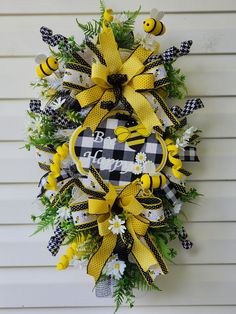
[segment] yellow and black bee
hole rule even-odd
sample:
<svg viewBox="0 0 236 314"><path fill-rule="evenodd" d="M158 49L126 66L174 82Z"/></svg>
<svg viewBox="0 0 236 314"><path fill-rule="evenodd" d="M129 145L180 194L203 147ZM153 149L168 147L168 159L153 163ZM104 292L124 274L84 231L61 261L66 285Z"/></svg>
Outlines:
<svg viewBox="0 0 236 314"><path fill-rule="evenodd" d="M115 130L114 132L117 137L117 140L121 143L126 142L130 148L136 151L139 151L145 142L147 137L149 136L149 133L142 123L138 123L135 119L131 119L126 122L125 126L118 126Z"/></svg>
<svg viewBox="0 0 236 314"><path fill-rule="evenodd" d="M164 15L164 13L159 11L155 9L152 9L150 13L150 15L151 17L144 21L143 24L144 31L149 34L151 34L155 36L159 36L164 34L166 30L166 29L163 23L160 21L161 19Z"/></svg>
<svg viewBox="0 0 236 314"><path fill-rule="evenodd" d="M59 66L57 59L52 56L47 57L43 55L40 55L36 57L36 62L40 64L36 67L36 73L38 77L42 79L43 78L47 76L49 76L57 70Z"/></svg>
<svg viewBox="0 0 236 314"><path fill-rule="evenodd" d="M152 190L157 188L162 187L166 184L167 178L166 180L166 176L161 173L159 174L152 175L146 174L142 175L141 179L140 180L141 185L144 189L148 189Z"/></svg>

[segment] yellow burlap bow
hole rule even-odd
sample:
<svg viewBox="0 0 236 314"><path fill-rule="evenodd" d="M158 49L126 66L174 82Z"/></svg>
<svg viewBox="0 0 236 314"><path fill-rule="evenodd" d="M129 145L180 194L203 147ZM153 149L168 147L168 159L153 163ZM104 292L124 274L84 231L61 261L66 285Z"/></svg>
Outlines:
<svg viewBox="0 0 236 314"><path fill-rule="evenodd" d="M109 228L110 224L109 221L111 218L111 210L115 202L125 211L127 215L126 227L133 240L126 246L131 249L131 252L140 268L144 273L148 271L149 267L156 264L159 264L153 251L147 246L142 243L139 238L145 236L149 227L150 221L140 215L144 210L143 204L136 198L139 188L136 184L131 184L127 186L118 195L112 183L108 185L109 190L103 199L92 198L88 200L88 210L89 214L98 215L97 221L99 233L102 238L102 242L101 245L97 251L91 258L88 264L88 274L94 277L96 283L99 279L103 268L106 262L111 255L117 243L117 235L112 233ZM165 265L164 260L161 265Z"/></svg>
<svg viewBox="0 0 236 314"><path fill-rule="evenodd" d="M108 81L108 77L111 75L121 75L125 76L126 80L122 85L122 95L131 106L134 111L149 133L151 133L153 127L157 126L161 127L162 125L149 102L139 91L146 90L150 90L154 89L154 77L152 73L142 73L145 67L143 63L153 52L140 46L131 54L127 60L123 63L119 52L112 29L108 29L99 34L99 38L101 49L106 65L99 63L94 63L92 66L91 80L96 84L91 87L78 93L76 97L82 107L94 104L96 105L90 112L84 122L84 127L90 127L93 132L109 111L101 105L105 102L111 102L115 103L116 97L112 86Z"/></svg>

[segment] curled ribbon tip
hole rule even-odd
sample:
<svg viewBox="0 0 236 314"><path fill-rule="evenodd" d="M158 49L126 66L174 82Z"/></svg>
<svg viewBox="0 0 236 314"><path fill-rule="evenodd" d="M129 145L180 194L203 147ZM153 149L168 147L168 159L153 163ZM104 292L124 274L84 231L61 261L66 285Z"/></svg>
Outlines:
<svg viewBox="0 0 236 314"><path fill-rule="evenodd" d="M56 190L57 188L57 182L56 178L57 178L60 176L61 172L61 161L62 161L67 158L67 157L69 153L69 145L66 143L65 143L60 146L57 147L56 152L53 156L53 163L50 164L50 172L47 179L47 184L46 182L45 188L48 190Z"/></svg>
<svg viewBox="0 0 236 314"><path fill-rule="evenodd" d="M173 140L169 139L166 139L165 141L167 146L168 154L168 158L169 160L172 164L172 172L174 176L180 180L183 178L183 174L179 171L182 167L182 161L178 158L174 157L178 154L179 150L178 147L174 144Z"/></svg>
<svg viewBox="0 0 236 314"><path fill-rule="evenodd" d="M104 11L103 18L104 16L102 25L103 27L103 31L107 32L108 30L107 24L112 22L113 20L113 16L111 15L113 11L111 10L113 9L108 8L110 9L107 9Z"/></svg>

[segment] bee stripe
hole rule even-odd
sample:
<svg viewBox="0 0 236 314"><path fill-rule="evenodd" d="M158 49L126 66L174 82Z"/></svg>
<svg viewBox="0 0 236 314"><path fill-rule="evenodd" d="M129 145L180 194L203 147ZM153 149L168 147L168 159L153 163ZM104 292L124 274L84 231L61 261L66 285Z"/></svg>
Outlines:
<svg viewBox="0 0 236 314"><path fill-rule="evenodd" d="M43 73L45 76L49 76L51 73L44 72L46 71L43 69L43 65L41 64L40 64L40 68Z"/></svg>
<svg viewBox="0 0 236 314"><path fill-rule="evenodd" d="M145 143L145 139L143 138L141 139L136 139L132 141L129 141L127 140L128 145L131 146L143 144Z"/></svg>
<svg viewBox="0 0 236 314"><path fill-rule="evenodd" d="M48 67L51 71L55 71L55 69L51 68L48 61L49 57L46 59L46 63Z"/></svg>
<svg viewBox="0 0 236 314"><path fill-rule="evenodd" d="M154 25L153 28L147 33L151 33L155 28L157 23L155 19L151 19L154 21Z"/></svg>
<svg viewBox="0 0 236 314"><path fill-rule="evenodd" d="M160 21L159 21L161 24L161 29L159 33L158 34L158 35L162 33L164 26L162 22Z"/></svg>

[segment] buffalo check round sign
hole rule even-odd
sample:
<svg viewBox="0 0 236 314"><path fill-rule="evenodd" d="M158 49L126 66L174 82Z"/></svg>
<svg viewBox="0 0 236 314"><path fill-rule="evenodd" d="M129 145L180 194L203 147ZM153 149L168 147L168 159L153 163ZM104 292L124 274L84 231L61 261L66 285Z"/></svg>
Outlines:
<svg viewBox="0 0 236 314"><path fill-rule="evenodd" d="M125 186L145 173L152 175L160 171L165 166L167 155L167 150L164 140L156 133L147 134L143 126L134 119L129 116L123 114L118 116L112 116L101 122L99 126L94 133L88 128L80 127L76 129L71 138L70 143L70 152L79 172L86 175L91 165L97 169L104 180L111 183L116 186Z"/></svg>

